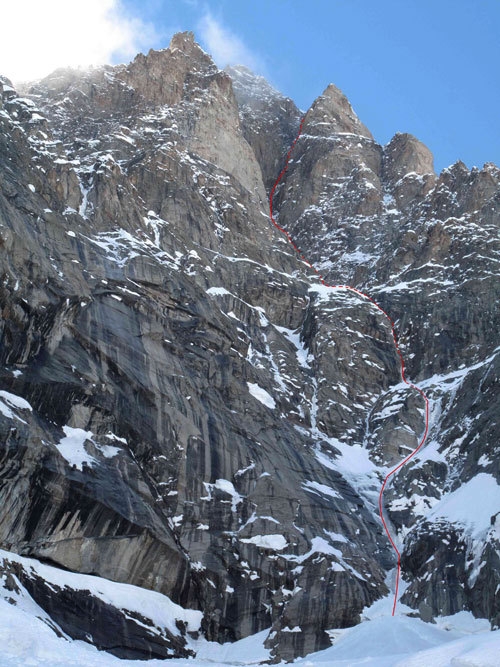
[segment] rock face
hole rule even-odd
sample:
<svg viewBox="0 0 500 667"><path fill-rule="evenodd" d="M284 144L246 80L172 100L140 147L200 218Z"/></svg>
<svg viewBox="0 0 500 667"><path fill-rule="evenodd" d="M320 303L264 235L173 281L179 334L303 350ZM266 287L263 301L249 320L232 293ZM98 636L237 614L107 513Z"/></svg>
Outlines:
<svg viewBox="0 0 500 667"><path fill-rule="evenodd" d="M350 284L372 296L394 319L408 374L431 400L430 430L426 447L396 477L387 495L389 516L403 540L403 570L410 583L402 599L428 620L438 613L451 614L466 608L498 625L498 591L496 585L484 587L484 581L498 581L498 530L495 523L500 505L498 443L492 429L498 428L499 398L498 348L495 335L498 325L500 185L499 170L492 164L470 171L460 161L435 177L431 152L412 136L397 134L386 147L377 146L348 111L344 129L349 123L353 134L339 133L338 107L312 106L285 178L277 194L279 224L290 231L308 258L318 267L328 284ZM330 378L339 376L337 369L323 381L325 395L320 405L345 403L349 413L322 423L322 429L340 439L359 425L353 442L363 441L375 463L394 465L417 446L422 429L422 402L386 372L387 389L366 399L358 389L356 403L339 393ZM375 360L366 352L351 361L342 349L337 348L356 370L350 388L372 376ZM489 486L489 502L480 499L478 480ZM470 512L457 509L460 501L471 507ZM484 506L481 521L473 508ZM368 332L364 321L359 330Z"/></svg>
<svg viewBox="0 0 500 667"><path fill-rule="evenodd" d="M311 127L314 127L314 136L329 137L340 135L350 135L361 136L373 140L372 133L361 122L356 115L345 95L334 85L330 84L325 90L323 94L314 102L308 113L308 120Z"/></svg>
<svg viewBox="0 0 500 667"><path fill-rule="evenodd" d="M267 191L269 193L283 165L285 156L298 131L301 117L301 113L292 100L285 97L271 86L263 77L257 76L244 66L233 66L225 70L230 77L238 105L243 135L252 148L261 168L262 178Z"/></svg>
<svg viewBox="0 0 500 667"><path fill-rule="evenodd" d="M200 631L208 639L225 643L269 628L267 643L276 662L329 646L328 630L357 624L365 606L387 594L386 577L395 560L378 515L378 492L386 471L418 445L425 424L421 397L403 385L389 322L372 302L349 290L326 288L269 221L267 198L300 123L301 112L263 80L240 66L220 72L189 33L181 33L165 50L137 56L131 64L83 72L59 70L20 98L6 79L0 80L0 547L82 575L92 575L156 592L201 617ZM330 85L305 116L303 131L273 203L280 222L329 283L353 286L370 294L394 319L409 375L431 400L431 428L426 446L396 477L385 496L387 515L402 544L405 601L426 620L466 608L498 625L498 589L499 568L497 426L498 422L497 281L500 172L493 164L470 171L460 162L435 176L430 151L410 135L396 135L386 148L378 145L339 90ZM189 656L185 627L159 629L154 638L118 609L95 599L75 582L63 589L31 573L25 559L3 562L62 631L124 657ZM488 485L492 502L476 517L457 512L454 498L474 498L479 484ZM115 643L96 629L108 618Z"/></svg>

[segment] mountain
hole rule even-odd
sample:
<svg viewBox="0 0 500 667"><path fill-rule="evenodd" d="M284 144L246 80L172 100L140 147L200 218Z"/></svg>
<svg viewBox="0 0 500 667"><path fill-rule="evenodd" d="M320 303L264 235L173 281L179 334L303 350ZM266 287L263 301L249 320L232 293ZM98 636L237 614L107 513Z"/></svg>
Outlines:
<svg viewBox="0 0 500 667"><path fill-rule="evenodd" d="M421 450L392 478L383 496L386 519L402 557L403 609L427 622L466 610L497 628L500 622L500 473L498 453L499 381L498 331L500 170L492 164L469 171L460 161L436 176L430 151L411 135L399 134L380 147L337 87L330 85L306 113L287 168L273 194L273 215L301 252L270 221L268 199L301 123L302 112L261 77L238 65L221 72L189 33L179 33L167 49L138 55L131 64L83 71L58 70L19 96L7 79L1 78L0 135L0 540L4 598L16 606L30 599L56 634L86 641L121 658L187 657L196 653L196 637L223 644L263 633L272 661L288 660L331 646L332 631L359 624L366 608L391 593L396 556L380 521L379 495L384 477L420 444L426 425L423 395L403 382L391 326L393 320L408 379L430 400L429 433Z"/></svg>

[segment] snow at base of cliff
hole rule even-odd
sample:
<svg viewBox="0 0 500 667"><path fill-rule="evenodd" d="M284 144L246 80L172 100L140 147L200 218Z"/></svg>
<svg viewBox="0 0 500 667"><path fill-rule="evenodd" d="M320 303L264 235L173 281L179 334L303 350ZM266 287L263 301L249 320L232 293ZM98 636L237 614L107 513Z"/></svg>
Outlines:
<svg viewBox="0 0 500 667"><path fill-rule="evenodd" d="M435 625L404 615L411 610L401 605L397 617L390 617L390 598L376 602L363 616L364 622L352 628L331 631L333 646L325 650L305 657L293 663L302 667L352 667L359 665L366 667L418 667L431 665L435 667L497 667L500 653L500 631L491 632L487 621L473 618L467 611L439 620ZM0 596L0 667L38 666L125 667L137 666L137 661L119 659L84 642L70 640L64 636L59 639L50 625L47 615L26 595L13 604ZM168 661L168 667L235 667L239 665L259 665L269 658L269 651L262 646L269 632L265 631L234 643L221 645L203 640L191 640L190 644L197 654L196 659L173 659ZM156 667L167 664L159 659L140 662ZM144 591L146 599L150 593ZM110 588L117 586L110 583Z"/></svg>

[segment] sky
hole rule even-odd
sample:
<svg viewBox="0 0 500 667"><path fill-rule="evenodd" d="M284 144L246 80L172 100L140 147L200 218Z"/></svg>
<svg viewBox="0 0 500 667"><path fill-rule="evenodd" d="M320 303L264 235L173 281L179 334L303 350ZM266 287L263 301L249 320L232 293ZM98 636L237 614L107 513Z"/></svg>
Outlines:
<svg viewBox="0 0 500 667"><path fill-rule="evenodd" d="M500 165L500 125L498 119L500 104L500 0L133 0L4 0L0 13L3 29L0 44L0 72L17 82L39 78L62 66L86 66L93 64L128 62L140 51L166 47L175 31L192 30L198 42L212 55L219 66L242 63L269 79L271 83L305 111L331 82L346 93L355 111L379 142L385 145L397 131L413 133L433 151L437 171L460 159L470 168L490 161Z"/></svg>

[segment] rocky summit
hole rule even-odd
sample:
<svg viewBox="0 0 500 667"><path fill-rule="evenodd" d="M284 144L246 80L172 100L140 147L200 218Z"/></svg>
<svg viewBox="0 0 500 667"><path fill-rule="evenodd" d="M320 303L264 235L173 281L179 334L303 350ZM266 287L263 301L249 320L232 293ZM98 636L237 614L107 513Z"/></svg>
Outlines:
<svg viewBox="0 0 500 667"><path fill-rule="evenodd" d="M435 175L431 151L410 134L396 134L386 147L379 145L338 88L330 84L305 114L261 77L238 65L221 72L189 33L181 33L165 49L138 55L131 64L87 70L60 70L20 92L0 77L0 530L0 594L14 605L31 598L56 634L85 641L125 659L195 656L197 637L224 644L264 631L271 661L289 660L329 646L336 630L360 623L364 609L394 588L396 558L379 515L379 493L384 477L420 444L426 423L422 395L404 383L389 321L371 300L345 287L328 288L270 220L268 198L303 118L304 122L287 170L273 195L274 216L328 284L353 287L371 297L393 320L408 377L430 401L429 433L422 449L391 479L382 498L386 520L401 554L403 593L399 604L425 621L464 610L500 626L499 287L500 169L491 164L469 170L461 161Z"/></svg>

